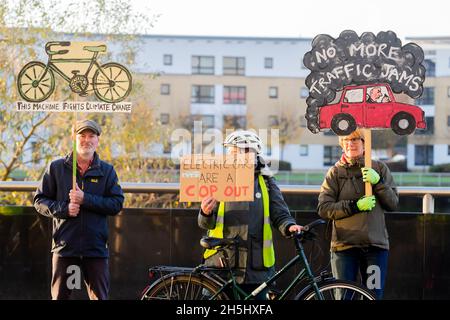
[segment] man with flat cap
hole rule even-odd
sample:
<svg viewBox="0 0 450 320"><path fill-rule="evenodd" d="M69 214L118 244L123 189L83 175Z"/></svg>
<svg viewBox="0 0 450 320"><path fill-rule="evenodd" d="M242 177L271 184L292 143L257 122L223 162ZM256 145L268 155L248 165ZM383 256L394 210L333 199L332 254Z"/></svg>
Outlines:
<svg viewBox="0 0 450 320"><path fill-rule="evenodd" d="M76 137L77 163L76 190L72 190L72 153L63 158L53 161L46 170L34 198L34 206L39 213L45 216L53 218L52 265L51 295L53 300L69 299L73 289L78 289L82 279L77 279L82 273L90 299L107 299L109 292L109 274L108 259L109 255L107 243L108 235L108 228L107 217L115 215L121 211L124 200L123 192L118 182L118 178L113 166L101 160L96 152L98 146L101 129L97 123L91 120L82 120L77 122L75 131Z"/></svg>

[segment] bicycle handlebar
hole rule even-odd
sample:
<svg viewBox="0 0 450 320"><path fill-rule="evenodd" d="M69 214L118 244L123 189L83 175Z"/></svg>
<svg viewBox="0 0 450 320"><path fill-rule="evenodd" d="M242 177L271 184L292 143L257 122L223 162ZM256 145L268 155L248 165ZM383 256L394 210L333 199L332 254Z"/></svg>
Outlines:
<svg viewBox="0 0 450 320"><path fill-rule="evenodd" d="M318 219L312 222L307 225L303 226L303 231L306 232L307 232L313 229L319 225L327 223L322 219Z"/></svg>
<svg viewBox="0 0 450 320"><path fill-rule="evenodd" d="M51 50L51 47L55 45L66 47L66 46L70 46L71 43L67 41L55 41L53 42L48 42L45 47L45 49L48 55L63 54L65 54L69 52L69 50L59 50L55 51Z"/></svg>
<svg viewBox="0 0 450 320"><path fill-rule="evenodd" d="M314 228L318 226L326 223L326 221L322 219L318 219L304 226L300 232L296 232L291 235L298 239L302 239L305 235L312 231Z"/></svg>

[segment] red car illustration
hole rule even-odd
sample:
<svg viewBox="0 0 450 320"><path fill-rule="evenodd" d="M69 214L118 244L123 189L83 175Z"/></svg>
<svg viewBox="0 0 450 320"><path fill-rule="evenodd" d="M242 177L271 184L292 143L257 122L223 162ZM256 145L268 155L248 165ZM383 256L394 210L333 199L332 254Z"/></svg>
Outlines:
<svg viewBox="0 0 450 320"><path fill-rule="evenodd" d="M319 113L319 126L321 130L330 128L338 135L348 135L358 127L369 128L391 128L397 135L407 135L413 133L416 128L422 129L426 129L426 124L424 116L424 112L420 107L403 103L396 102L389 84L370 84L372 85L351 86L345 87L343 91L339 102L321 107Z"/></svg>

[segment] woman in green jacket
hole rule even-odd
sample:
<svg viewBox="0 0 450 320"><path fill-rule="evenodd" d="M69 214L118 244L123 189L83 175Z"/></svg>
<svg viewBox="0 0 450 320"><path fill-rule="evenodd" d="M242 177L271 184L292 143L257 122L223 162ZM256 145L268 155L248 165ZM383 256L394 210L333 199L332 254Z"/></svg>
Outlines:
<svg viewBox="0 0 450 320"><path fill-rule="evenodd" d="M398 193L390 171L384 163L377 161L372 161L372 168L364 167L364 138L361 130L357 129L348 136L339 136L339 143L343 151L342 157L333 167L329 169L322 185L319 197L318 210L319 215L323 218L332 220L331 261L333 275L338 279L356 281L360 272L362 282L370 289L374 289L378 300L383 297L388 258L389 242L384 215L385 211L395 211L398 204ZM373 196L364 196L366 182L372 183Z"/></svg>

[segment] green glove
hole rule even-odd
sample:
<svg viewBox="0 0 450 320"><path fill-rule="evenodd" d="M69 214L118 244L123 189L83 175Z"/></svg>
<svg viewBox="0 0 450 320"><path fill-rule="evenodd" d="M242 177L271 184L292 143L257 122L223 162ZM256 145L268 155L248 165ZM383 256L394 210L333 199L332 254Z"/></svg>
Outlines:
<svg viewBox="0 0 450 320"><path fill-rule="evenodd" d="M376 199L374 195L366 197L367 196L365 196L359 199L356 204L359 210L362 211L370 211L374 208L376 204Z"/></svg>
<svg viewBox="0 0 450 320"><path fill-rule="evenodd" d="M365 167L361 169L363 177L363 181L366 182L368 182L374 185L375 184L376 184L380 181L380 177L379 175L374 169Z"/></svg>

